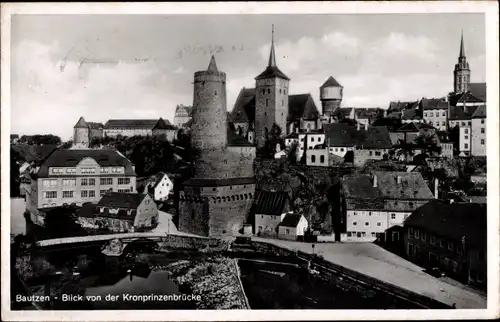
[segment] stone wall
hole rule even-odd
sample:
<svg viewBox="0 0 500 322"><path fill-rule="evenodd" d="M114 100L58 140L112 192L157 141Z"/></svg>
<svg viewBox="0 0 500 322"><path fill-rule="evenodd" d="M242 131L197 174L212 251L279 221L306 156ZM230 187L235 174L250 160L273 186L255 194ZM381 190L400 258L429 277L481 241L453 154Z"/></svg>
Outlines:
<svg viewBox="0 0 500 322"><path fill-rule="evenodd" d="M159 243L159 247L162 249L194 250L204 250L206 249L214 252L227 250L229 243L228 241L219 239L211 238L193 237L189 236L171 235L166 235L168 236L162 238L162 239Z"/></svg>
<svg viewBox="0 0 500 322"><path fill-rule="evenodd" d="M237 233L243 226L247 222L247 218L255 196L255 184L240 185L216 187L194 187L186 186L179 196L179 208L180 212L179 221L179 230L205 236L214 236L231 235Z"/></svg>
<svg viewBox="0 0 500 322"><path fill-rule="evenodd" d="M253 164L256 152L254 147L229 147L222 149L219 148L207 150L207 149L201 151L201 155L197 160L195 166L195 178L212 179L222 179L248 177L254 177Z"/></svg>
<svg viewBox="0 0 500 322"><path fill-rule="evenodd" d="M328 115L328 116L332 115L333 111L338 108L340 107L341 101L342 100L321 100L322 105L322 109L323 115Z"/></svg>
<svg viewBox="0 0 500 322"><path fill-rule="evenodd" d="M73 141L73 146L77 148L88 147L90 143L90 139L89 130L88 128L74 128Z"/></svg>

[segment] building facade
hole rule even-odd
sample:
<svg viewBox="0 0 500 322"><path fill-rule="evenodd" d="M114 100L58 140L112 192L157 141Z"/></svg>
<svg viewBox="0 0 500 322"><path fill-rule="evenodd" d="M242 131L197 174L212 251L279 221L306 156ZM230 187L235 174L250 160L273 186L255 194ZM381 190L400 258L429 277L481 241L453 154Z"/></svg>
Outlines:
<svg viewBox="0 0 500 322"><path fill-rule="evenodd" d="M288 193L275 191L263 191L258 192L255 202L255 219L254 234L264 237L269 236L278 236L278 227L287 214L291 213L290 201Z"/></svg>
<svg viewBox="0 0 500 322"><path fill-rule="evenodd" d="M136 174L132 163L117 151L109 150L82 150L71 149L67 150L56 150L38 167L32 172L30 188L26 193L27 209L33 217L40 216L39 209L57 207L74 204L78 207L87 202L96 202L106 193L110 191L119 192L136 192ZM43 222L43 218L33 218L35 222Z"/></svg>
<svg viewBox="0 0 500 322"><path fill-rule="evenodd" d="M465 54L465 50L463 36L463 32L461 36L460 50L458 59L458 63L455 65L454 74L454 93L463 93L467 92L469 87L470 81L471 72Z"/></svg>
<svg viewBox="0 0 500 322"><path fill-rule="evenodd" d="M282 221L279 225L278 230L278 236L280 239L293 240L297 240L304 237L308 228L308 222L306 218L302 215L296 214L286 214Z"/></svg>
<svg viewBox="0 0 500 322"><path fill-rule="evenodd" d="M90 144L94 138L103 138L103 127L104 127L102 123L90 122L86 122L84 118L80 116L80 118L74 127L73 134L73 147L78 149L79 148L89 148Z"/></svg>
<svg viewBox="0 0 500 322"><path fill-rule="evenodd" d="M181 104L177 105L174 118L174 125L178 128L183 128L192 118L192 106L185 106Z"/></svg>
<svg viewBox="0 0 500 322"><path fill-rule="evenodd" d="M338 83L331 75L320 88L320 98L322 106L322 113L324 117L328 119L333 116L334 111L339 108L340 108L343 96L343 86Z"/></svg>
<svg viewBox="0 0 500 322"><path fill-rule="evenodd" d="M445 203L437 200L428 203L414 211L405 223L405 247L408 258L427 268L437 267L444 271L447 275L479 288L486 289L487 279L486 204L464 203Z"/></svg>
<svg viewBox="0 0 500 322"><path fill-rule="evenodd" d="M229 130L227 123L226 90L226 74L218 69L213 55L207 70L195 72L194 80L193 116L191 130L191 136L192 146L198 151L194 168L194 176L183 183L179 195L178 205L179 215L179 230L191 233L207 236L220 236L237 234L247 222L249 213L255 194L255 179L253 169L253 162L256 154L255 147L246 140Z"/></svg>
<svg viewBox="0 0 500 322"><path fill-rule="evenodd" d="M459 131L459 156L470 156L471 150L471 126L460 126Z"/></svg>
<svg viewBox="0 0 500 322"><path fill-rule="evenodd" d="M474 114L472 116L471 123L471 138L470 142L471 150L471 155L476 156L486 156L486 106L482 106L478 107Z"/></svg>
<svg viewBox="0 0 500 322"><path fill-rule="evenodd" d="M103 132L105 137L114 137L121 136L125 137L140 136L156 136L165 135L170 141L174 139L176 131L176 128L166 121L161 118L159 119L133 119L123 120L113 119L109 120L105 123Z"/></svg>
<svg viewBox="0 0 500 322"><path fill-rule="evenodd" d="M440 98L436 99L435 98L429 99L423 98L420 102L423 113L423 118L424 122L434 127L440 131L446 131L448 123L448 104L444 98Z"/></svg>

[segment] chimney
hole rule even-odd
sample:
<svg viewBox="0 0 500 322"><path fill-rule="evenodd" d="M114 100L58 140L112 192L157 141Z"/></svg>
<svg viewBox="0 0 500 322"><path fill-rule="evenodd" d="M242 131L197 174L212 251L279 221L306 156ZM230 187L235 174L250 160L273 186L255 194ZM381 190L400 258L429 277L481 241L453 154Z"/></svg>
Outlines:
<svg viewBox="0 0 500 322"><path fill-rule="evenodd" d="M436 177L435 179L434 186L434 191L435 199L438 199L438 191L439 181Z"/></svg>
<svg viewBox="0 0 500 322"><path fill-rule="evenodd" d="M374 173L373 178L373 187L376 187L374 188L378 187L377 177Z"/></svg>
<svg viewBox="0 0 500 322"><path fill-rule="evenodd" d="M397 178L397 184L401 184L401 176L398 175Z"/></svg>

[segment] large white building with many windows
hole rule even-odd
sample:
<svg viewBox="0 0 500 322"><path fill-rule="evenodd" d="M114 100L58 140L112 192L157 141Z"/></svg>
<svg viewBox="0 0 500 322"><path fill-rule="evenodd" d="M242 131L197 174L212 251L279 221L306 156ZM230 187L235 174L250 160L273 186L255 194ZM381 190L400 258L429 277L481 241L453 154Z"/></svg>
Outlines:
<svg viewBox="0 0 500 322"><path fill-rule="evenodd" d="M35 222L40 221L40 209L44 209L66 205L80 206L88 202L97 202L107 191L122 192L136 192L136 174L133 164L124 156L115 150L92 150L88 149L82 150L70 149L66 150L56 150L38 167L31 172L31 184L26 194L27 208Z"/></svg>

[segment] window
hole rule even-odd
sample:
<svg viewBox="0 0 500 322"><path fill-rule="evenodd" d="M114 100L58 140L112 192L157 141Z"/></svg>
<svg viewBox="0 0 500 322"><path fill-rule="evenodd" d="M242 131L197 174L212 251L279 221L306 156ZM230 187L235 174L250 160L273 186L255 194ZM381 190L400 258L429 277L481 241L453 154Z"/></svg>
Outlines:
<svg viewBox="0 0 500 322"><path fill-rule="evenodd" d="M356 216L356 212L354 212L353 215Z"/></svg>
<svg viewBox="0 0 500 322"><path fill-rule="evenodd" d="M448 243L448 250L453 251L454 247L453 248L453 243L449 242Z"/></svg>
<svg viewBox="0 0 500 322"><path fill-rule="evenodd" d="M311 142L314 142L315 140L315 138L313 137L311 137Z"/></svg>
<svg viewBox="0 0 500 322"><path fill-rule="evenodd" d="M444 248L444 243L441 239L439 242L440 248Z"/></svg>
<svg viewBox="0 0 500 322"><path fill-rule="evenodd" d="M118 178L118 184L120 185L125 184L129 184L130 182L130 178ZM227 163L226 159L225 162L226 163Z"/></svg>
<svg viewBox="0 0 500 322"><path fill-rule="evenodd" d="M431 117L433 117L433 112L430 112L429 115Z"/></svg>
<svg viewBox="0 0 500 322"><path fill-rule="evenodd" d="M66 173L76 173L76 169L74 168L66 168Z"/></svg>
<svg viewBox="0 0 500 322"><path fill-rule="evenodd" d="M352 225L355 226L357 225L357 222L355 221L353 221Z"/></svg>
<svg viewBox="0 0 500 322"><path fill-rule="evenodd" d="M372 156L373 154L373 152L371 151L369 151L369 155Z"/></svg>
<svg viewBox="0 0 500 322"><path fill-rule="evenodd" d="M435 236L430 236L430 242L433 246L435 243Z"/></svg>
<svg viewBox="0 0 500 322"><path fill-rule="evenodd" d="M63 198L73 198L74 196L74 191L63 191Z"/></svg>
<svg viewBox="0 0 500 322"><path fill-rule="evenodd" d="M262 89L262 93L264 96L265 92L265 89Z"/></svg>
<svg viewBox="0 0 500 322"><path fill-rule="evenodd" d="M65 187L71 186L75 186L76 184L76 179L63 179L63 186L67 186Z"/></svg>
<svg viewBox="0 0 500 322"><path fill-rule="evenodd" d="M272 93L271 92L271 89L269 87L268 89L268 94Z"/></svg>
<svg viewBox="0 0 500 322"><path fill-rule="evenodd" d="M112 185L113 183L113 178L100 178L100 185Z"/></svg>
<svg viewBox="0 0 500 322"><path fill-rule="evenodd" d="M347 232L347 237L351 237L351 232Z"/></svg>
<svg viewBox="0 0 500 322"><path fill-rule="evenodd" d="M338 148L335 148L335 152L338 152Z"/></svg>
<svg viewBox="0 0 500 322"><path fill-rule="evenodd" d="M468 134L468 129L464 129L464 133L467 134Z"/></svg>
<svg viewBox="0 0 500 322"><path fill-rule="evenodd" d="M462 122L462 126L465 126L467 124L464 122Z"/></svg>
<svg viewBox="0 0 500 322"><path fill-rule="evenodd" d="M421 238L424 242L425 241L427 240L427 233L426 232L422 232Z"/></svg>
<svg viewBox="0 0 500 322"><path fill-rule="evenodd" d="M43 180L43 187L45 188L49 187L53 187L57 186L57 179L53 179L49 180Z"/></svg>
<svg viewBox="0 0 500 322"><path fill-rule="evenodd" d="M100 190L100 196L102 196L106 194L107 190Z"/></svg>
<svg viewBox="0 0 500 322"><path fill-rule="evenodd" d="M282 89L280 87L279 91L280 95L282 93Z"/></svg>
<svg viewBox="0 0 500 322"><path fill-rule="evenodd" d="M82 190L81 193L81 197L83 198L87 198L88 196L88 191L86 190Z"/></svg>
<svg viewBox="0 0 500 322"><path fill-rule="evenodd" d="M427 112L424 112L424 117L427 117Z"/></svg>
<svg viewBox="0 0 500 322"><path fill-rule="evenodd" d="M369 222L365 222L365 226L368 227L370 226Z"/></svg>
<svg viewBox="0 0 500 322"><path fill-rule="evenodd" d="M484 134L485 132L485 128L481 128L481 133Z"/></svg>
<svg viewBox="0 0 500 322"><path fill-rule="evenodd" d="M465 150L466 149L468 149L468 144L466 142L464 145Z"/></svg>
<svg viewBox="0 0 500 322"><path fill-rule="evenodd" d="M467 139L469 138L466 134L465 139L465 140L469 140Z"/></svg>
<svg viewBox="0 0 500 322"><path fill-rule="evenodd" d="M394 214L391 214L391 219L396 219L396 214L392 213Z"/></svg>
<svg viewBox="0 0 500 322"><path fill-rule="evenodd" d="M481 124L484 124L484 119L481 119Z"/></svg>
<svg viewBox="0 0 500 322"><path fill-rule="evenodd" d="M325 159L324 155L321 155L320 158L320 163L324 163Z"/></svg>
<svg viewBox="0 0 500 322"><path fill-rule="evenodd" d="M100 168L100 172L103 173L109 173L109 168Z"/></svg>
<svg viewBox="0 0 500 322"><path fill-rule="evenodd" d="M442 121L442 126L445 126L446 125L445 121Z"/></svg>
<svg viewBox="0 0 500 322"><path fill-rule="evenodd" d="M269 105L269 99L266 99L266 107L270 106Z"/></svg>
<svg viewBox="0 0 500 322"><path fill-rule="evenodd" d="M419 232L418 228L417 230L416 228L414 232L415 234L414 233L415 237L415 238L419 238L420 237Z"/></svg>
<svg viewBox="0 0 500 322"><path fill-rule="evenodd" d="M81 181L81 185L83 186L87 186L88 184L88 179L86 178L82 178Z"/></svg>
<svg viewBox="0 0 500 322"><path fill-rule="evenodd" d="M471 121L468 121L468 125L470 126L471 125Z"/></svg>
<svg viewBox="0 0 500 322"><path fill-rule="evenodd" d="M311 162L314 163L315 163L315 158L316 160L315 155L312 155L311 158Z"/></svg>
<svg viewBox="0 0 500 322"><path fill-rule="evenodd" d="M361 236L361 232L357 232L356 235L356 237L361 238L362 234Z"/></svg>
<svg viewBox="0 0 500 322"><path fill-rule="evenodd" d="M43 193L44 199L52 199L57 198L57 191L44 191Z"/></svg>
<svg viewBox="0 0 500 322"><path fill-rule="evenodd" d="M377 222L377 226L381 226L381 222Z"/></svg>
<svg viewBox="0 0 500 322"><path fill-rule="evenodd" d="M281 106L284 106L284 102L285 101L281 100Z"/></svg>
<svg viewBox="0 0 500 322"><path fill-rule="evenodd" d="M344 151L344 148L342 148L338 149L342 152Z"/></svg>
<svg viewBox="0 0 500 322"><path fill-rule="evenodd" d="M94 186L95 184L95 179L94 178L90 178L88 181L88 182L90 186Z"/></svg>
<svg viewBox="0 0 500 322"><path fill-rule="evenodd" d="M378 156L382 155L381 154L381 152L379 151L375 151L375 155Z"/></svg>
<svg viewBox="0 0 500 322"><path fill-rule="evenodd" d="M443 110L442 115L443 117L447 115L446 114ZM444 124L443 123L443 125L444 125Z"/></svg>
<svg viewBox="0 0 500 322"><path fill-rule="evenodd" d="M286 234L290 234L290 229L286 229Z"/></svg>
<svg viewBox="0 0 500 322"><path fill-rule="evenodd" d="M485 140L483 139L481 139L481 145L485 145Z"/></svg>

